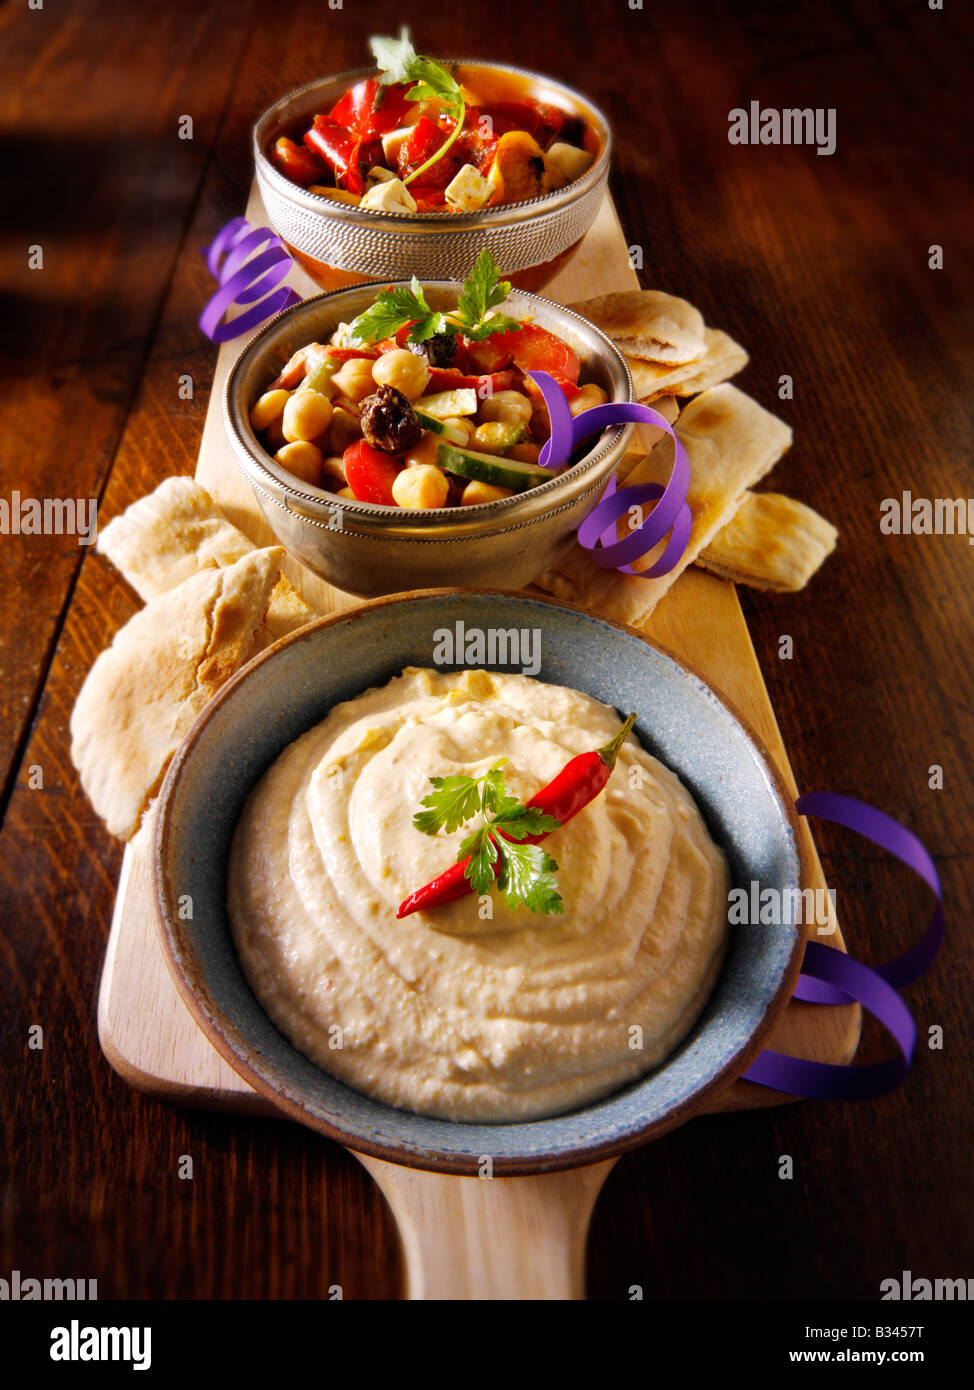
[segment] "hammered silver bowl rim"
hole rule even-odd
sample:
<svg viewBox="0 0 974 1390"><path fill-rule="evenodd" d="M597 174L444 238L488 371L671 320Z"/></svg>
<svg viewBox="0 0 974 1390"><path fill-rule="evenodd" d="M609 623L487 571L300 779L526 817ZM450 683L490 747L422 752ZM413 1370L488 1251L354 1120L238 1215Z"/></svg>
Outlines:
<svg viewBox="0 0 974 1390"><path fill-rule="evenodd" d="M446 58L438 61L445 65L480 67L524 77L559 88L574 100L586 106L597 118L602 146L600 154L585 173L561 188L525 201L465 213L419 212L414 213L383 210L367 210L310 193L284 176L267 157L263 147L271 117L289 102L298 100L315 89L338 82L375 76L380 70L375 64L314 79L277 98L259 116L252 130L253 153L258 177L267 180L279 193L309 211L326 215L336 221L354 223L375 220L376 226L402 230L414 223L425 232L438 229L443 232L468 230L481 224L491 228L529 220L533 214L554 211L583 197L608 176L613 142L611 127L603 110L581 92L556 78L515 65L474 58Z"/></svg>
<svg viewBox="0 0 974 1390"><path fill-rule="evenodd" d="M562 490L566 483L580 484L583 473L595 468L635 430L632 422L605 428L597 446L571 466L539 486L507 498L465 507L434 508L404 519L404 509L340 497L327 491L307 492L288 481L283 468L276 472L273 459L260 447L249 424L249 411L241 399L243 370L248 359L267 346L267 340L279 331L283 322L311 304L378 287L411 282L382 280L359 283L314 295L277 313L244 347L228 372L223 394L224 421L237 462L254 487L251 469L286 496L293 496L302 509L291 514L328 529L328 515L333 515L336 506L353 520L401 523L401 532L387 529L376 535L355 532L361 538L383 541L391 538L429 543L481 533L483 524L494 518L509 518L511 524L489 529L491 534L503 534L565 510L600 485L600 480L577 492L560 505L537 512L535 500ZM634 386L626 358L602 330L570 308L529 291L514 290L520 296L542 304L583 325L600 340L610 358L618 359L628 390L627 404L634 402ZM447 537L417 535L427 526L461 522L470 522ZM447 287L459 282L444 280L423 281L423 287ZM239 426L237 416L253 439L253 444ZM279 505L289 510L271 490L270 497ZM323 513L317 519L303 508Z"/></svg>

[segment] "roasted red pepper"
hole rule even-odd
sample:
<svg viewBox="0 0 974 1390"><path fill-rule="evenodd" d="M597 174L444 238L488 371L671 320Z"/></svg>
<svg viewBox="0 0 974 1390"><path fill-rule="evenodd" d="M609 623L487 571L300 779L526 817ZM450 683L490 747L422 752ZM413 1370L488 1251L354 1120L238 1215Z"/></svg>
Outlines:
<svg viewBox="0 0 974 1390"><path fill-rule="evenodd" d="M334 173L338 186L358 195L363 195L366 185L362 166L363 160L363 137L350 131L324 116L318 115L304 137L305 143Z"/></svg>
<svg viewBox="0 0 974 1390"><path fill-rule="evenodd" d="M636 716L633 712L627 719L611 742L598 750L583 753L571 759L552 781L542 788L526 803L528 807L553 817L563 826L596 797L606 784L615 765L619 749L633 726ZM465 871L470 861L469 857L458 861L435 879L406 897L397 910L397 919L401 919L419 910L425 910L456 899L474 891ZM525 837L520 843L538 844L552 831ZM494 865L495 878L500 870L500 855Z"/></svg>
<svg viewBox="0 0 974 1390"><path fill-rule="evenodd" d="M280 137L275 143L271 152L272 160L285 176L297 183L304 185L312 184L320 179L324 167L320 158L311 150L298 145L287 137Z"/></svg>
<svg viewBox="0 0 974 1390"><path fill-rule="evenodd" d="M328 120L364 137L370 139L398 128L404 123L407 110L413 105L405 99L411 84L397 84L381 85L376 78L368 78L356 84L343 95L328 115Z"/></svg>
<svg viewBox="0 0 974 1390"><path fill-rule="evenodd" d="M444 129L426 116L422 116L412 128L410 135L403 143L399 152L399 176L406 180L412 172L420 169L443 145L449 137L450 129ZM442 159L437 160L423 171L424 188L446 188L465 161L462 150L456 150L457 141Z"/></svg>
<svg viewBox="0 0 974 1390"><path fill-rule="evenodd" d="M489 117L495 133L498 137L513 130L528 131L545 150L550 145L561 131L565 121L564 113L557 108L546 104L533 101L518 102L511 101L488 104L478 109L476 115Z"/></svg>

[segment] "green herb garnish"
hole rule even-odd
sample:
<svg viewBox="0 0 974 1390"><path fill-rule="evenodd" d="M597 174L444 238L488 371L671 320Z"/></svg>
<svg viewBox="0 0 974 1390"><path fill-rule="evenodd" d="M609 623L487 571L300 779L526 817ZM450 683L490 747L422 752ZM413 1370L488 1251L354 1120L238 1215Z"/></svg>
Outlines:
<svg viewBox="0 0 974 1390"><path fill-rule="evenodd" d="M529 836L554 831L562 824L557 819L525 805L506 791L502 759L479 778L458 776L429 778L435 790L420 803L429 809L413 816L414 827L425 834L452 833L479 814L483 823L462 839L456 860L470 859L464 872L476 894L488 894L494 882L494 865L500 860L497 884L507 905L514 910L522 905L531 911L546 914L563 913L564 906L554 874L559 865L539 845L518 843Z"/></svg>
<svg viewBox="0 0 974 1390"><path fill-rule="evenodd" d="M413 86L407 94L408 101L440 101L454 122L453 130L439 149L428 159L402 181L406 184L410 183L445 154L463 128L466 107L460 86L449 71L434 60L416 53L410 40L407 27L403 26L399 38L373 37L369 41L372 52L381 71L378 80L381 86L411 82Z"/></svg>
<svg viewBox="0 0 974 1390"><path fill-rule="evenodd" d="M515 331L523 327L519 321L507 315L490 312L507 299L511 289L510 281L500 281L497 267L489 250L485 248L478 258L460 293L456 310L447 313L432 310L426 300L419 280L413 276L410 289L399 287L381 291L372 305L349 324L349 342L365 345L393 336L408 325L412 325L407 336L410 342L424 342L435 335L462 334L472 341L480 341L494 333Z"/></svg>

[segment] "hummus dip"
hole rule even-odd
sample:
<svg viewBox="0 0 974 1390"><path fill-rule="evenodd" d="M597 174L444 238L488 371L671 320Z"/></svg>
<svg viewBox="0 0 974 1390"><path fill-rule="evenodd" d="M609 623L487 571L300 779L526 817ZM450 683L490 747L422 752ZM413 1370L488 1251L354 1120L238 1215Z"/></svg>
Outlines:
<svg viewBox="0 0 974 1390"><path fill-rule="evenodd" d="M544 843L555 861L564 914L545 916L507 907L499 893L468 897L397 921L401 899L453 863L465 830L429 837L411 825L433 775L480 775L502 758L508 789L524 802L578 753L604 746L620 728L618 713L581 693L516 674L407 668L399 677L334 708L325 720L286 749L251 793L235 833L229 866L228 911L244 974L273 1023L309 1058L353 1088L394 1106L457 1121L515 1121L551 1116L603 1096L658 1065L691 1029L716 981L726 942L728 870L692 799L676 776L628 736L604 792Z"/></svg>

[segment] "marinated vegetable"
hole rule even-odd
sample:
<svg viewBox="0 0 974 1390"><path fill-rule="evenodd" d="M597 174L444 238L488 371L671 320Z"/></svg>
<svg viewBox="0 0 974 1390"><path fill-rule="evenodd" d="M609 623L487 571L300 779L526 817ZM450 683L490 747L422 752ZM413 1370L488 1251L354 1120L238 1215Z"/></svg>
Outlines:
<svg viewBox="0 0 974 1390"><path fill-rule="evenodd" d="M546 405L528 370L545 370L559 382L572 408L576 399L588 407L608 399L597 383L579 384L581 362L571 346L538 325L520 321L504 311L511 285L500 280L490 253L484 250L461 289L455 309L432 309L418 280L386 290L350 324L341 324L328 344L305 344L286 362L251 410L251 425L275 460L302 482L361 502L419 510L485 504L506 499L549 481L556 473L538 464L539 451L550 433Z"/></svg>
<svg viewBox="0 0 974 1390"><path fill-rule="evenodd" d="M488 206L521 202L552 191L584 175L594 158L583 122L557 107L534 99L483 100L465 82L476 82L477 68L463 68L464 82L450 68L416 52L404 28L399 38L375 37L369 42L380 72L351 86L328 113L316 113L310 124L278 138L267 153L284 176L320 196L356 203L366 211L466 213Z"/></svg>

